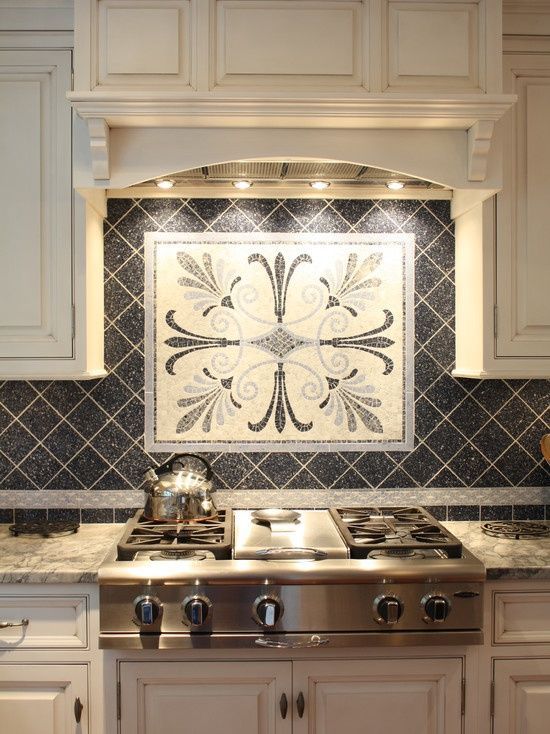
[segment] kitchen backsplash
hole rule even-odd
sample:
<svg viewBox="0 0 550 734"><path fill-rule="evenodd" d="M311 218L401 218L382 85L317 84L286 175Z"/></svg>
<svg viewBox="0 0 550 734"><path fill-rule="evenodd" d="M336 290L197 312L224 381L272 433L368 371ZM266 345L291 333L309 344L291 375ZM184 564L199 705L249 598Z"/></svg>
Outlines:
<svg viewBox="0 0 550 734"><path fill-rule="evenodd" d="M0 490L59 490L60 501L66 491L81 490L83 508L89 507L85 490L129 493L141 485L143 468L166 457L162 454L147 455L143 449L144 419L144 232L414 233L415 239L415 446L413 452L399 452L209 453L220 489L268 490L331 490L438 488L452 493L455 519L480 516L476 488L495 488L495 496L506 488L549 488L550 472L540 457L539 440L550 424L550 380L469 380L452 378L454 339L454 240L449 201L380 200L158 199L110 199L105 227L105 345L108 376L98 381L6 382L0 385ZM83 519L112 519L111 508L83 510ZM45 507L36 494L36 508ZM7 509L0 518L12 517Z"/></svg>

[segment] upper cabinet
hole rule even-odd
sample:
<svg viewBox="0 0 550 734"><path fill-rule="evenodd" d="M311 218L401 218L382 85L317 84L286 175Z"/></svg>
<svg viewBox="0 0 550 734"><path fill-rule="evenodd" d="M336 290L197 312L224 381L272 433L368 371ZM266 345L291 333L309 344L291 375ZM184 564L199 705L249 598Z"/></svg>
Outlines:
<svg viewBox="0 0 550 734"><path fill-rule="evenodd" d="M69 49L31 47L0 48L0 187L2 194L0 205L2 227L0 241L0 378L36 378L93 377L103 373L102 335L90 332L90 311L96 308L101 323L100 295L101 253L90 257L91 242L86 243L85 228L93 229L94 214L81 200L73 201L72 178L72 112L65 95L71 87L71 53ZM19 36L19 46L25 46L25 37Z"/></svg>
<svg viewBox="0 0 550 734"><path fill-rule="evenodd" d="M518 96L518 102L500 123L503 166L503 189L496 197L460 216L456 219L457 249L456 273L457 289L457 376L526 378L550 376L550 248L548 242L548 203L550 199L550 144L547 133L550 122L550 38L506 39L504 55L504 90Z"/></svg>
<svg viewBox="0 0 550 734"><path fill-rule="evenodd" d="M496 0L440 0L428 2L413 0L76 0L76 91L156 89L194 92L261 89L263 94L295 89L370 92L423 90L444 92L499 93L500 3Z"/></svg>

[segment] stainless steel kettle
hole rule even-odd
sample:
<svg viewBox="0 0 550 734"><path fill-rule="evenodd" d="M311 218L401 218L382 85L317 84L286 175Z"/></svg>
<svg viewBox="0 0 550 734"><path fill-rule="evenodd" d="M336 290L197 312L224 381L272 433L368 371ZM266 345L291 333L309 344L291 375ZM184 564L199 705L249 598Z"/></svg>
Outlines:
<svg viewBox="0 0 550 734"><path fill-rule="evenodd" d="M212 518L217 515L217 509L212 495L214 491L211 480L213 472L208 462L201 457L193 454L181 454L174 457L166 463L156 468L150 468L145 473L147 497L143 515L148 519L161 522L178 521L191 521Z"/></svg>

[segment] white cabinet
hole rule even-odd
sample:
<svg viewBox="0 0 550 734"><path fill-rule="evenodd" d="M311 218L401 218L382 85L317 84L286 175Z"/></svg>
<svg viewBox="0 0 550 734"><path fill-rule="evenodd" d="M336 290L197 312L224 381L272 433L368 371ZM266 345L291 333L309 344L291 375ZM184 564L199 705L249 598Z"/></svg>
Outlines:
<svg viewBox="0 0 550 734"><path fill-rule="evenodd" d="M548 378L550 374L550 250L548 244L548 202L550 198L550 142L547 132L550 122L550 39L529 39L529 41L514 39L505 46L504 63L504 91L518 95L518 103L502 120L499 132L503 158L503 189L495 198L473 208L456 218L456 344L457 350L455 375L468 377L521 378Z"/></svg>
<svg viewBox="0 0 550 734"><path fill-rule="evenodd" d="M180 734L185 731L209 734L291 734L290 698L291 692L291 665L287 662L248 662L183 663L175 662L122 662L120 666L121 701L121 734L157 734L160 730L165 734ZM283 718L285 699L289 710Z"/></svg>
<svg viewBox="0 0 550 734"><path fill-rule="evenodd" d="M55 664L17 664L1 663L0 668L0 728L2 732L17 734L84 734L88 733L87 672L87 665Z"/></svg>
<svg viewBox="0 0 550 734"><path fill-rule="evenodd" d="M93 377L103 374L103 356L101 296L101 253L99 239L86 241L86 227L89 234L100 233L99 216L81 200L73 201L72 176L72 113L65 96L71 85L71 50L56 48L0 48L0 217L0 378L42 378ZM94 319L99 328L93 329Z"/></svg>
<svg viewBox="0 0 550 734"><path fill-rule="evenodd" d="M408 734L459 734L462 730L462 660L458 658L400 659L259 662L255 661L218 662L120 662L121 699L121 734L155 734L162 719L164 734L180 734L183 719L188 730L214 734L222 731L226 734L296 734L333 734L341 730L351 734L375 734L400 730L406 719Z"/></svg>
<svg viewBox="0 0 550 734"><path fill-rule="evenodd" d="M406 730L407 734L460 734L462 730L461 696L462 684L462 663L461 659L443 658L439 659L364 660L293 662L294 702L302 695L305 702L305 714L294 718L294 734L313 732L317 734L334 734L340 730L350 734L377 734Z"/></svg>
<svg viewBox="0 0 550 734"><path fill-rule="evenodd" d="M550 659L509 659L509 660L494 660L494 707L493 730L496 734L541 734L547 731L550 718Z"/></svg>

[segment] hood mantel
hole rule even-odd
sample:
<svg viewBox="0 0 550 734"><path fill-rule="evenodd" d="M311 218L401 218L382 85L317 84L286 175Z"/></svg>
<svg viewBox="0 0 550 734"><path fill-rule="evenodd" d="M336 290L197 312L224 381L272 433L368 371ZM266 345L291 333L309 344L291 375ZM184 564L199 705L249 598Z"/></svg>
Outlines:
<svg viewBox="0 0 550 734"><path fill-rule="evenodd" d="M140 159L129 162L124 135L113 136L112 130L157 131L159 150L166 130L242 130L265 136L265 151L257 150L255 156L268 157L273 131L332 131L336 138L353 131L362 133L361 143L348 160L371 163L366 157L371 132L387 133L387 139L378 134L377 143L390 159L396 132L408 131L410 151L394 169L420 175L423 157L429 154L424 133L429 132L441 159L436 181L458 188L496 190L501 186L500 174L488 164L494 125L515 102L514 95L502 95L502 0L449 0L432 4L417 0L309 0L305 2L279 2L270 0L159 0L153 4L132 0L75 0L75 90L68 95L74 108L88 126L91 155L91 179L79 184L117 188L120 181L138 182ZM446 174L445 164L456 157L453 147L462 147L460 164ZM449 131L460 135L445 138L450 142L447 152L441 142ZM124 159L130 167L125 176L119 166ZM271 152L271 156L290 154L285 150ZM325 157L335 159L335 153L328 148ZM420 133L423 145L414 150ZM169 172L159 168L152 176Z"/></svg>

